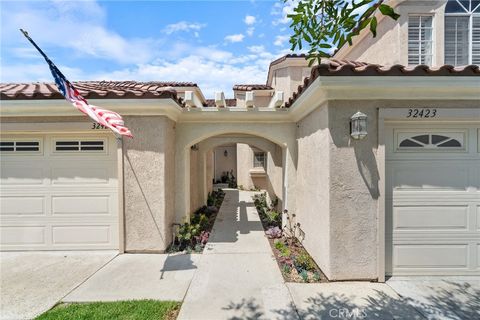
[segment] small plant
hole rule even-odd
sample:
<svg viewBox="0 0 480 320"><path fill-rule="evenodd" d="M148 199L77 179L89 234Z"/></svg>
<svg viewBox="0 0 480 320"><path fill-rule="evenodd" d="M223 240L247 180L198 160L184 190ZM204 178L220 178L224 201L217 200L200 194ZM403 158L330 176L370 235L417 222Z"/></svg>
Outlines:
<svg viewBox="0 0 480 320"><path fill-rule="evenodd" d="M244 186L242 185L238 185L238 189L243 191L244 190L245 190Z"/></svg>
<svg viewBox="0 0 480 320"><path fill-rule="evenodd" d="M210 234L208 231L202 231L198 237L197 235L196 242L196 243L201 245L205 245L208 241Z"/></svg>
<svg viewBox="0 0 480 320"><path fill-rule="evenodd" d="M304 252L302 252L295 257L295 266L299 269L305 270L308 271L314 271L316 268L315 262L313 260L309 255L308 253Z"/></svg>
<svg viewBox="0 0 480 320"><path fill-rule="evenodd" d="M315 282L319 282L321 279L320 274L318 272L314 272L313 275L313 279Z"/></svg>
<svg viewBox="0 0 480 320"><path fill-rule="evenodd" d="M282 237L282 232L280 228L278 227L271 227L265 232L267 236L271 239L280 238Z"/></svg>
<svg viewBox="0 0 480 320"><path fill-rule="evenodd" d="M302 279L305 282L309 282L308 274L306 270L302 270L299 274L299 275Z"/></svg>
<svg viewBox="0 0 480 320"><path fill-rule="evenodd" d="M283 231L284 235L290 244L293 244L296 238L297 233L300 228L300 223L297 223L295 220L296 215L288 212L285 208L284 213L285 217L286 215L286 224L283 228Z"/></svg>
<svg viewBox="0 0 480 320"><path fill-rule="evenodd" d="M282 267L282 272L285 274L290 274L292 269L290 265L286 264L283 264Z"/></svg>
<svg viewBox="0 0 480 320"><path fill-rule="evenodd" d="M207 199L207 206L213 206L215 204L215 200L213 192L211 193L209 193Z"/></svg>
<svg viewBox="0 0 480 320"><path fill-rule="evenodd" d="M268 210L265 214L265 219L268 225L276 226L280 226L281 224L282 217L280 213L274 210Z"/></svg>
<svg viewBox="0 0 480 320"><path fill-rule="evenodd" d="M288 247L284 247L281 251L280 249L280 255L283 257L290 257L291 253L291 251Z"/></svg>
<svg viewBox="0 0 480 320"><path fill-rule="evenodd" d="M280 251L285 248L286 248L286 247L283 241L279 240L276 240L274 243L275 248Z"/></svg>

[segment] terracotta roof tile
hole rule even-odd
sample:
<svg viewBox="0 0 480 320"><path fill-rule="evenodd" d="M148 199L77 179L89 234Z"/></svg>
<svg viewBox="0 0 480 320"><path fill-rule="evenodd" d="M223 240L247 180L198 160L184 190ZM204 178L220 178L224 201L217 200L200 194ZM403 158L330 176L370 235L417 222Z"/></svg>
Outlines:
<svg viewBox="0 0 480 320"><path fill-rule="evenodd" d="M233 90L242 91L263 90L271 90L273 89L271 86L263 84L237 84L233 86Z"/></svg>
<svg viewBox="0 0 480 320"><path fill-rule="evenodd" d="M297 90L285 104L285 108L289 108L308 87L320 76L463 76L480 76L480 69L478 65L472 65L457 67L449 65L444 65L440 67L431 67L424 65L419 65L411 67L406 67L402 65L383 66L381 65L355 61L331 59L323 63L312 68L311 75L304 80L304 84L299 86Z"/></svg>
<svg viewBox="0 0 480 320"><path fill-rule="evenodd" d="M120 98L129 99L150 99L171 98L178 102L183 107L182 99L177 97L177 93L173 90L169 90L170 87L197 87L196 83L186 82L147 82L125 81L82 81L73 83L75 87L85 99L116 99ZM0 83L0 100L18 100L41 99L64 99L54 83Z"/></svg>
<svg viewBox="0 0 480 320"><path fill-rule="evenodd" d="M286 59L293 58L301 58L306 59L307 54L287 54L275 60L270 63L270 67L274 65L278 64L286 60Z"/></svg>

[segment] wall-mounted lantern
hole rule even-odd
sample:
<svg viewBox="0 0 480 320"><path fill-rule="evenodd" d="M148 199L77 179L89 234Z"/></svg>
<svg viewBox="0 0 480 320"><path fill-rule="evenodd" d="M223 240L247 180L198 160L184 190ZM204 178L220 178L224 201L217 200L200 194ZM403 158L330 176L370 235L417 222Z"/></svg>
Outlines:
<svg viewBox="0 0 480 320"><path fill-rule="evenodd" d="M350 119L350 134L352 138L357 140L365 138L367 135L367 115L361 112L356 112Z"/></svg>
<svg viewBox="0 0 480 320"><path fill-rule="evenodd" d="M224 152L224 156L227 157L228 157L228 152L226 149Z"/></svg>

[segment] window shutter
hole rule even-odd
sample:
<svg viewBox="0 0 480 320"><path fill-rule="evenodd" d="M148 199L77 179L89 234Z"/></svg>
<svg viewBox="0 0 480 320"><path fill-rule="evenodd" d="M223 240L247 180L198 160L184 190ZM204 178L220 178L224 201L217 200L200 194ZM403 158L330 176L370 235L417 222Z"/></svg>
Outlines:
<svg viewBox="0 0 480 320"><path fill-rule="evenodd" d="M467 65L469 56L469 32L468 28L469 24L469 17L459 16L447 16L445 19L445 64L448 64L456 66L461 65Z"/></svg>
<svg viewBox="0 0 480 320"><path fill-rule="evenodd" d="M416 65L421 64L432 65L432 54L433 50L432 45L432 16L409 16L408 29L408 61L409 65Z"/></svg>
<svg viewBox="0 0 480 320"><path fill-rule="evenodd" d="M475 14L472 18L472 64L480 65L480 16L476 15Z"/></svg>

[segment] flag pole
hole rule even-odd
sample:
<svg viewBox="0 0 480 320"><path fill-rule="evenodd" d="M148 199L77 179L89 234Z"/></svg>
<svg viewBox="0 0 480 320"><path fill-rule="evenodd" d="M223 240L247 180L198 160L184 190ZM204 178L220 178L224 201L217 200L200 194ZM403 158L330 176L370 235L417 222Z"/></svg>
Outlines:
<svg viewBox="0 0 480 320"><path fill-rule="evenodd" d="M43 51L31 38L28 33L28 32L20 28L21 29L19 29L26 38L38 51L43 57L49 65L53 67L58 74L62 77L62 81L63 80L70 84L70 83L63 74L57 67L48 57Z"/></svg>

